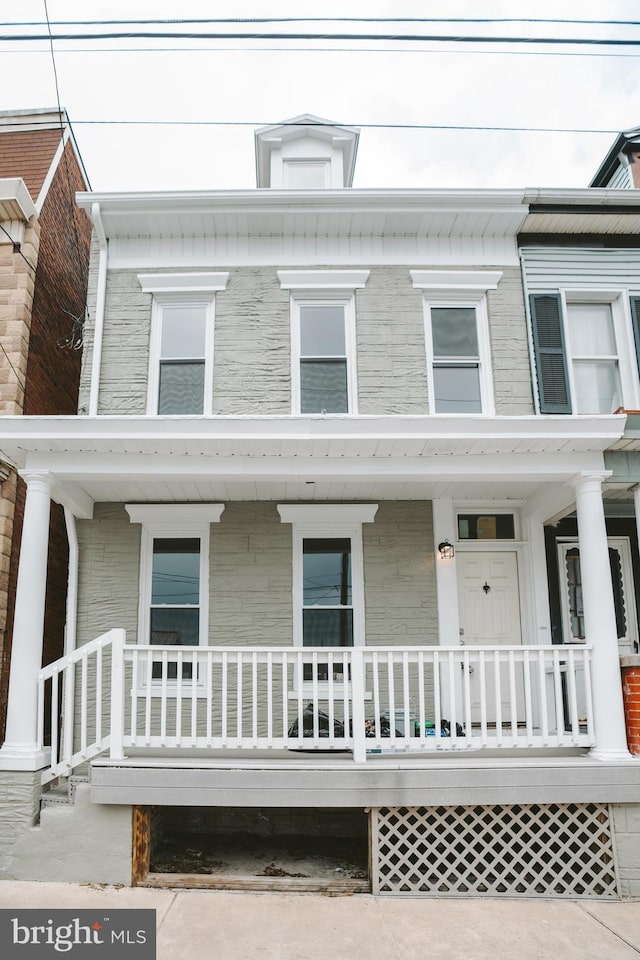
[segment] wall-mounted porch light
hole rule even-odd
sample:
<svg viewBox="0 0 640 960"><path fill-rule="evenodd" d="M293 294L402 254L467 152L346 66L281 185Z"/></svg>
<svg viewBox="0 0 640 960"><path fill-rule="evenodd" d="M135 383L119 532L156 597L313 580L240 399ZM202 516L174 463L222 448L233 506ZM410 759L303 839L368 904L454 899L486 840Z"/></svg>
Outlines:
<svg viewBox="0 0 640 960"><path fill-rule="evenodd" d="M448 540L441 541L438 546L438 550L440 555L440 558L444 560L449 560L454 558L455 554L454 547Z"/></svg>

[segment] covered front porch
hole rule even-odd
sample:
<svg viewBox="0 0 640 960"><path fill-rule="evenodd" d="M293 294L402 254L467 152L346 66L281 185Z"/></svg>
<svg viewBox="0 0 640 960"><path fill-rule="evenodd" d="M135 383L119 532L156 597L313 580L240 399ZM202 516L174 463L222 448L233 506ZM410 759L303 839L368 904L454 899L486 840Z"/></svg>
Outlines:
<svg viewBox="0 0 640 960"><path fill-rule="evenodd" d="M627 752L616 627L602 491L605 474L602 452L622 431L621 417L563 418L246 418L97 418L5 422L3 444L17 460L27 484L6 739L0 757L5 769L41 769L44 782L91 761L98 769L200 769L210 764L240 769L248 762L320 769L328 758L344 768L382 770L386 763L409 769L450 757L470 766L479 757L501 757L501 764L562 754L574 761L632 762ZM573 511L577 516L586 638L552 644L544 526ZM71 545L66 650L57 662L41 667L49 505L52 498L64 504ZM173 538L197 554L198 600L184 604L197 624L194 644L153 611L173 604L154 601L154 559ZM334 604L308 600L305 562L326 541L341 559L343 578ZM324 641L318 626L329 607L334 611L331 637Z"/></svg>

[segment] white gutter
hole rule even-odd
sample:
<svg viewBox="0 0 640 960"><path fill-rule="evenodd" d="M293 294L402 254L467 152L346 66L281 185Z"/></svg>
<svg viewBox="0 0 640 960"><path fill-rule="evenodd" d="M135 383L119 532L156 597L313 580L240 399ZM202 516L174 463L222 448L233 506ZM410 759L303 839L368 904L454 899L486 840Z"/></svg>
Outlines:
<svg viewBox="0 0 640 960"><path fill-rule="evenodd" d="M74 515L68 507L64 507L64 512L69 551L66 611L66 621L64 645L64 652L65 656L75 650L77 639L77 606L79 558L76 523Z"/></svg>
<svg viewBox="0 0 640 960"><path fill-rule="evenodd" d="M100 248L94 328L94 335L89 406L89 416L97 416L102 352L107 278L108 252L108 242L102 222L99 203L93 203L91 207L91 216Z"/></svg>

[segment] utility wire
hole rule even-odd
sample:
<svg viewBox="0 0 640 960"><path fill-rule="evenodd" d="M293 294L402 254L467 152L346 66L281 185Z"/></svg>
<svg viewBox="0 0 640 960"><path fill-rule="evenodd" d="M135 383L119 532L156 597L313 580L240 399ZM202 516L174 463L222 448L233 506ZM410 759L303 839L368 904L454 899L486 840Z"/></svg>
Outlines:
<svg viewBox="0 0 640 960"><path fill-rule="evenodd" d="M229 127L254 127L269 126L290 127L314 125L328 127L352 126L364 129L434 130L451 131L510 132L577 134L590 134L599 135L620 133L618 129L563 128L539 127L464 125L376 123L331 122L315 124L311 122L254 121L160 120L74 120L74 126L86 125L123 126Z"/></svg>
<svg viewBox="0 0 640 960"><path fill-rule="evenodd" d="M365 129L433 130L452 131L495 132L510 132L606 135L620 133L619 128L573 128L495 125L429 124L394 123L372 123L352 121L311 121L302 119L297 121L267 120L146 120L74 119L74 126L165 126L188 127L252 127L257 128L265 126L292 127L320 126L328 128L337 128L348 126ZM44 126L48 125L48 121L28 118L23 123L31 128L40 124ZM11 127L20 129L21 123L18 119Z"/></svg>
<svg viewBox="0 0 640 960"><path fill-rule="evenodd" d="M427 42L469 44L481 43L543 45L592 45L615 46L640 46L640 40L598 38L524 37L418 34L325 33L321 34L272 32L208 32L144 31L127 31L72 33L58 33L54 35L26 34L0 35L0 42L100 40L111 39L206 39L229 40L237 39L270 40L359 41Z"/></svg>
<svg viewBox="0 0 640 960"><path fill-rule="evenodd" d="M17 371L5 349L2 343L0 341L0 348L6 359L10 367L14 374L19 385L24 393L26 392L26 387L24 383L20 377Z"/></svg>
<svg viewBox="0 0 640 960"><path fill-rule="evenodd" d="M481 18L467 17L305 17L254 17L250 18L206 18L110 19L49 21L53 26L86 26L98 24L110 25L119 24L197 24L220 23L261 23L306 22L316 23L331 22L380 23L522 23L545 24L594 25L640 25L640 21L628 20L600 20L557 18L531 18L487 17ZM46 26L44 21L13 21L0 22L0 26Z"/></svg>
<svg viewBox="0 0 640 960"><path fill-rule="evenodd" d="M70 54L95 53L106 54L173 53L220 52L230 54L241 52L261 53L280 52L330 53L351 54L374 53L378 54L429 55L459 56L459 51L423 47L419 49L356 47L340 47L288 46L284 47L270 46L253 47L229 46L223 47L210 45L203 47L184 46L180 47L159 46L155 47L125 47L56 48L56 54ZM477 55L506 56L563 57L625 59L639 59L640 53L624 53L585 51L580 52L551 50L543 51L515 50L475 50L465 51L468 56ZM27 49L4 49L1 54L47 54L48 51L37 48Z"/></svg>

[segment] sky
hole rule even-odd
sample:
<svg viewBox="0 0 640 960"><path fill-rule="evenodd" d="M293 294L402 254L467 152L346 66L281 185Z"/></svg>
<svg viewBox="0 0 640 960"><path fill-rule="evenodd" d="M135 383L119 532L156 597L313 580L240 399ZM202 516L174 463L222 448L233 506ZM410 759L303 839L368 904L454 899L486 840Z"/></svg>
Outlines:
<svg viewBox="0 0 640 960"><path fill-rule="evenodd" d="M244 189L255 187L254 128L307 113L349 125L405 124L427 126L551 128L599 132L562 133L465 130L362 128L354 188L469 188L586 187L619 131L640 126L640 0L250 0L23 0L18 4L2 4L0 34L14 36L19 32L46 32L46 27L9 27L9 23L51 20L53 34L62 30L55 22L69 20L252 17L502 17L639 21L639 26L555 24L280 23L259 28L291 32L434 33L474 35L614 38L638 42L638 46L586 46L376 41L164 40L137 39L54 41L53 48L60 103L68 112L92 188L97 191ZM55 68L48 41L0 41L3 75L0 111L56 106ZM125 124L121 121L162 121L162 125ZM172 126L167 121L191 121L193 126ZM235 25L226 29L253 29L255 25ZM216 25L188 28L218 30Z"/></svg>

